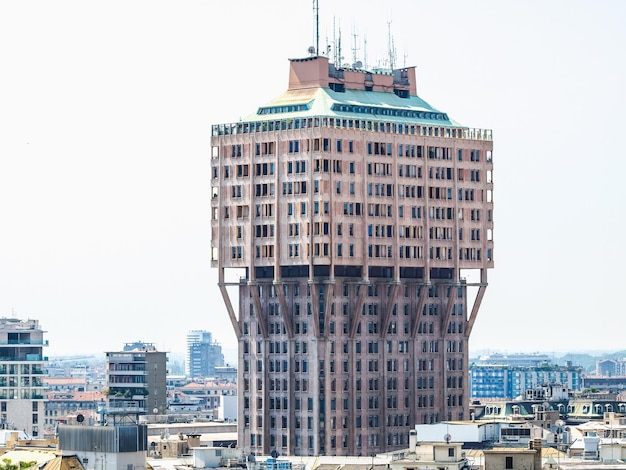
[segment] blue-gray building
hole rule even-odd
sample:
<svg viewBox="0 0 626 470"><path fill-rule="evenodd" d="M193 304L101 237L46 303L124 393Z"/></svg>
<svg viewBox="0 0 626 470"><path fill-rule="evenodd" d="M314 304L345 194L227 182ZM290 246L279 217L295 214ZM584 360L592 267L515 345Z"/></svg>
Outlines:
<svg viewBox="0 0 626 470"><path fill-rule="evenodd" d="M580 391L582 387L582 368L577 366L560 366L547 362L537 365L522 366L505 363L481 364L472 363L469 372L470 388L470 397L478 399L492 398L507 399L514 399L524 395L527 390L550 384L560 384L572 391Z"/></svg>
<svg viewBox="0 0 626 470"><path fill-rule="evenodd" d="M199 330L194 330L189 332L187 336L186 373L187 377L192 378L198 378L215 377L216 373L215 368L224 365L224 358L220 344L212 339L212 335L209 331Z"/></svg>

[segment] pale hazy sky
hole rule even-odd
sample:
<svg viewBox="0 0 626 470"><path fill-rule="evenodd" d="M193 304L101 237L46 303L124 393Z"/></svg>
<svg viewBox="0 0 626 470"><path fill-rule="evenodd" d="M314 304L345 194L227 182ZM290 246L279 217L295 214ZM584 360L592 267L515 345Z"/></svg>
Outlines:
<svg viewBox="0 0 626 470"><path fill-rule="evenodd" d="M209 329L225 348L235 348L235 338L215 284L216 272L210 268L210 125L238 120L287 89L288 58L304 57L314 38L312 1L308 0L256 1L60 1L4 1L0 3L0 316L39 319L50 342L47 354L101 353L135 340L152 342L165 351L183 351L188 329ZM389 29L396 45L398 65L416 65L419 96L466 126L494 129L495 268L471 339L471 350L530 351L625 349L623 326L626 261L623 230L626 207L624 137L626 133L626 1L408 1L320 0L320 45L333 41L333 23L342 30L343 54L350 63L356 34L359 59L375 66L386 55Z"/></svg>

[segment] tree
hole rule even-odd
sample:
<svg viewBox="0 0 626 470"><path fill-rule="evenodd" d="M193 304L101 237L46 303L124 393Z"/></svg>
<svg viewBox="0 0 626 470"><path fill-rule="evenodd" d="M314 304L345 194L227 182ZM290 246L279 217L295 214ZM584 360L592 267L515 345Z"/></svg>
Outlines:
<svg viewBox="0 0 626 470"><path fill-rule="evenodd" d="M21 462L21 461L17 464L12 464L10 459L6 458L5 458L3 459L2 460L3 464L0 464L0 470L20 470L29 468L37 464L35 461L29 462Z"/></svg>

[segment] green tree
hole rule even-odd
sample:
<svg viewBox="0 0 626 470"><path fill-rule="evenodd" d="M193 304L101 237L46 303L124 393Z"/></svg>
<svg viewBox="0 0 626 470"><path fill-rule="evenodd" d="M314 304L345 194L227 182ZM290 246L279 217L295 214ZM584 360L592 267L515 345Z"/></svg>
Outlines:
<svg viewBox="0 0 626 470"><path fill-rule="evenodd" d="M3 458L5 459L2 459L3 464L0 464L0 470L21 470L29 468L37 464L35 461L29 462L19 462L16 466L16 464L11 463L11 460L7 458Z"/></svg>

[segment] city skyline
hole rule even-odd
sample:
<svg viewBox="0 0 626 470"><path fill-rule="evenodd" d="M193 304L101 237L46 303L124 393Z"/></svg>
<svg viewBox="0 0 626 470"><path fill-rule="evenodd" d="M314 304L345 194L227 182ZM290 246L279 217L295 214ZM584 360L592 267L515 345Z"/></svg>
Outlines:
<svg viewBox="0 0 626 470"><path fill-rule="evenodd" d="M239 17L240 4L210 5L196 2L173 6L162 3L109 4L101 7L76 2L0 5L0 37L9 47L1 53L7 72L0 79L2 137L0 141L0 221L0 316L38 319L50 342L47 354L103 352L137 339L152 342L162 351L184 351L186 331L207 328L228 352L236 343L210 267L210 125L236 121L284 91L289 58L303 57L314 40L312 5L274 2L248 4L248 18ZM625 206L618 179L625 165L619 158L620 110L626 99L622 86L626 73L618 54L626 42L620 23L626 7L617 2L533 2L520 5L480 2L480 7L460 2L442 4L389 2L389 11L371 2L342 2L331 7L321 2L321 45L332 42L332 14L340 21L346 61L353 56L350 38L367 36L367 46L356 44L372 64L384 57L390 30L398 52L397 63L417 66L418 94L462 124L494 130L495 264L470 343L471 350L571 351L570 340L582 340L581 349L622 349L619 329L610 326L619 310L619 289L625 256L619 247L619 217ZM255 86L249 88L247 74L256 74ZM601 335L584 335L592 324Z"/></svg>

